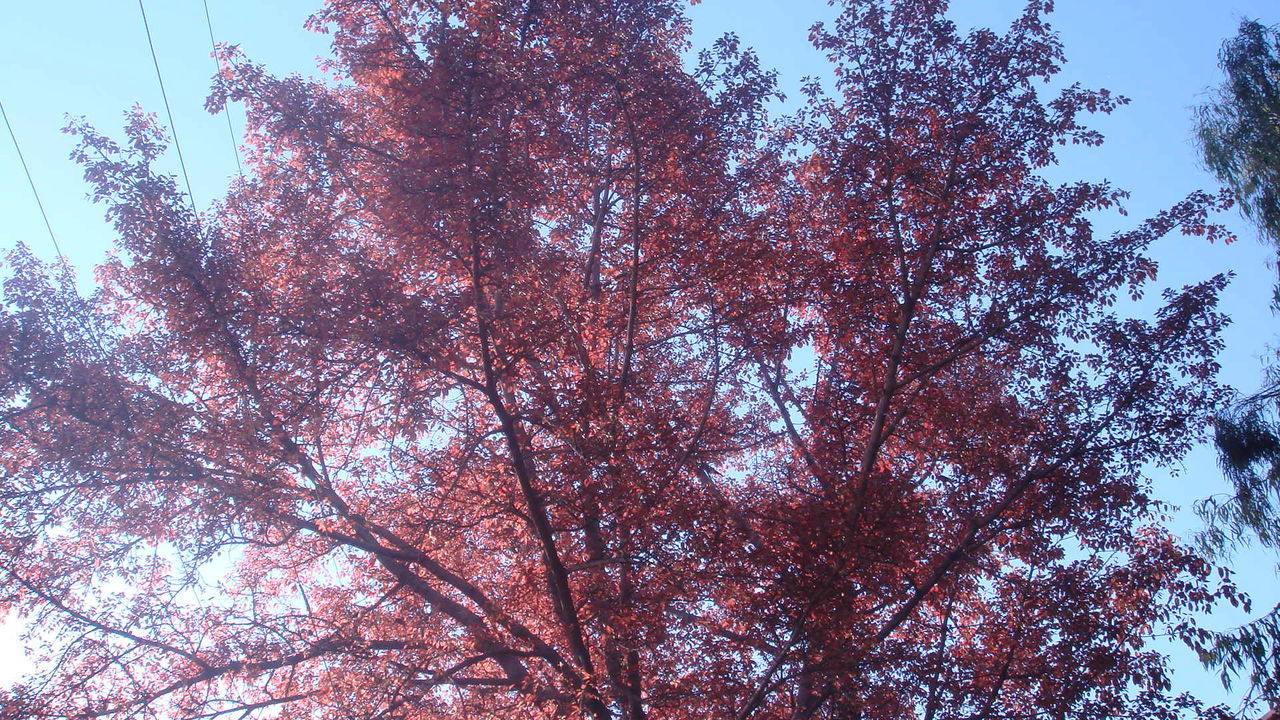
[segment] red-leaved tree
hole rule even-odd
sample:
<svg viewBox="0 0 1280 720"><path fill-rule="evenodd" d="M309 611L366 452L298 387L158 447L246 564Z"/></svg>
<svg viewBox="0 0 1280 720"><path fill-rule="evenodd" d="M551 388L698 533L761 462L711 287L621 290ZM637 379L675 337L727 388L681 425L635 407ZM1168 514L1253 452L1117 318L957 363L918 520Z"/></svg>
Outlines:
<svg viewBox="0 0 1280 720"><path fill-rule="evenodd" d="M199 217L156 163L164 133L137 114L122 145L83 126L79 160L119 232L119 254L99 269L101 291L82 300L21 250L14 255L0 319L0 602L28 618L33 671L0 697L4 717L209 718L943 719L1170 717L1189 702L1171 693L1162 660L1144 641L1212 600L1205 566L1162 531L1141 470L1181 457L1214 399L1218 277L1171 294L1151 320L1122 319L1113 306L1156 274L1145 248L1172 230L1208 235L1212 198L1198 194L1122 234L1096 234L1088 218L1123 198L1105 183L1050 184L1039 175L1062 143L1099 143L1078 116L1112 110L1120 99L1075 87L1041 98L1063 57L1037 0L1004 33L955 31L942 0L854 0L812 39L835 67L829 88L811 84L795 116L767 118L775 80L729 36L686 67L687 22L675 0L332 0L312 23L333 36L335 83L276 78L240 57L217 83L211 104L244 103L252 172Z"/></svg>

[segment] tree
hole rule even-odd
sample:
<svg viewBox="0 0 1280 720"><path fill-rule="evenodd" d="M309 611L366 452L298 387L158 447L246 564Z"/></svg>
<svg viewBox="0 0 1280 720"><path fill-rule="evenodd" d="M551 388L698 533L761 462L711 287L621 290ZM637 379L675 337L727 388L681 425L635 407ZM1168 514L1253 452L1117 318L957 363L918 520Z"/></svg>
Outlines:
<svg viewBox="0 0 1280 720"><path fill-rule="evenodd" d="M1234 193L1245 215L1253 221L1265 240L1280 245L1280 32L1252 20L1242 21L1237 36L1224 43L1219 60L1227 80L1197 113L1197 135L1206 166ZM1272 365L1263 390L1230 406L1215 422L1215 438L1222 466L1234 492L1204 501L1199 508L1207 524L1201 543L1213 553L1228 557L1237 546L1253 539L1269 549L1280 549L1280 425L1276 413L1280 392L1280 378ZM1236 630L1202 638L1200 645L1205 664L1221 669L1224 684L1245 673L1254 692L1273 704L1280 701L1280 605ZM1280 300L1280 284L1274 297Z"/></svg>
<svg viewBox="0 0 1280 720"><path fill-rule="evenodd" d="M0 324L4 408L0 561L5 606L27 614L40 653L34 675L2 696L6 717L571 718L1108 718L1124 711L1171 718L1191 700L1172 696L1162 658L1143 639L1213 600L1207 565L1161 530L1141 469L1178 460L1222 392L1213 380L1221 276L1172 293L1152 320L1119 318L1115 304L1155 276L1144 248L1172 230L1216 235L1205 214L1217 201L1199 193L1124 233L1096 234L1088 218L1124 197L1103 183L1050 184L1039 176L1060 143L1098 143L1079 116L1117 107L1118 97L1071 86L1046 102L1039 95L1063 59L1037 1L1006 32L957 33L940 1L852 2L812 39L835 66L831 93L812 82L795 117L767 119L774 78L728 36L685 69L686 22L674 0L343 0L312 20L333 36L335 84L273 77L241 56L219 80L210 104L245 103L252 173L199 217L156 163L165 143L153 119L134 114L123 146L82 125L80 161L119 232L119 255L98 270L103 289L85 301L19 251Z"/></svg>
<svg viewBox="0 0 1280 720"><path fill-rule="evenodd" d="M1237 36L1225 42L1220 54L1220 65L1227 79L1211 100L1197 109L1197 135L1207 167L1233 191L1243 212L1253 220L1266 239L1280 244L1280 31L1246 19L1241 23Z"/></svg>

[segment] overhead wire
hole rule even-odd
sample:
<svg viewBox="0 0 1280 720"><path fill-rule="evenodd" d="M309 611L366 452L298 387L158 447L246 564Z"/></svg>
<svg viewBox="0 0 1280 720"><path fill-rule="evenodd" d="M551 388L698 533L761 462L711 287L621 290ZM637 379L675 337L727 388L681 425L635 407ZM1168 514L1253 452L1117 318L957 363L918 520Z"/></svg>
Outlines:
<svg viewBox="0 0 1280 720"><path fill-rule="evenodd" d="M224 71L223 62L217 46L212 26L208 0L202 0L207 30L214 58L220 75ZM243 171L239 152L230 112L229 106L224 102L223 109L238 173L243 178Z"/></svg>
<svg viewBox="0 0 1280 720"><path fill-rule="evenodd" d="M194 212L198 212L193 190L164 81L145 7L144 0L138 0L139 9L168 121L189 201ZM12 124L2 101L0 101L0 114L12 143L46 229L48 236L64 272L70 272L70 267L58 241L48 214ZM207 0L202 0L209 37L219 72L223 70L222 58L218 52ZM230 113L224 109L238 172L244 176ZM101 340L91 328L88 328L101 349Z"/></svg>
<svg viewBox="0 0 1280 720"><path fill-rule="evenodd" d="M69 290L71 296L75 298L73 315L92 341L100 359L108 355L100 332L93 320L92 314L84 303L75 285L75 275L58 242L46 210L13 127L1 100L0 113L20 162L58 259L62 274L63 287Z"/></svg>
<svg viewBox="0 0 1280 720"><path fill-rule="evenodd" d="M182 149L159 61L145 8L144 0L137 0L157 80L186 189L193 212L198 212L192 185ZM17 155L60 264L64 271L69 271L69 265L59 243L14 129L1 100L0 113ZM218 68L222 70L222 60L217 52L207 0L203 0L206 23ZM243 176L239 153L234 141L234 131L229 113L227 113L227 123L232 142L237 168ZM95 337L101 347L100 339Z"/></svg>
<svg viewBox="0 0 1280 720"><path fill-rule="evenodd" d="M66 259L60 247L30 170L15 132L4 108L3 102L0 100L0 116L3 120L22 167L47 231L60 263L65 269L67 265Z"/></svg>
<svg viewBox="0 0 1280 720"><path fill-rule="evenodd" d="M170 104L163 80L160 66L148 22L143 0L138 0L139 7L158 83L169 122L169 126L172 133L181 171L187 188L189 200L193 210L197 212L195 199L176 128Z"/></svg>

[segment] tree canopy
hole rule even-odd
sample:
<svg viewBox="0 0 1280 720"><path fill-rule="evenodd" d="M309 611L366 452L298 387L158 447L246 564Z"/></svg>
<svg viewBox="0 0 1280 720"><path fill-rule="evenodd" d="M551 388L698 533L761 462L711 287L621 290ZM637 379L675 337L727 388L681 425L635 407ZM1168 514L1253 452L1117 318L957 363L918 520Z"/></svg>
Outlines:
<svg viewBox="0 0 1280 720"><path fill-rule="evenodd" d="M1280 32L1251 19L1242 22L1237 35L1224 43L1219 60L1226 79L1197 114L1197 135L1206 166L1234 193L1245 215L1253 221L1265 241L1280 246ZM1205 500L1200 509L1208 524L1202 536L1203 544L1213 553L1226 557L1240 544L1256 540L1264 547L1280 551L1280 418L1275 414L1280 397L1280 369L1270 362L1262 390L1230 406L1217 418L1215 438L1223 468L1234 492ZM1211 636L1202 646L1203 657L1208 664L1222 669L1225 683L1243 674L1255 692L1273 703L1280 699L1280 605L1236 630ZM1280 299L1280 284L1272 298Z"/></svg>
<svg viewBox="0 0 1280 720"><path fill-rule="evenodd" d="M1232 189L1242 209L1269 241L1280 244L1280 32L1255 20L1244 20L1237 35L1225 42L1220 54L1220 65L1225 75L1224 83L1197 112L1197 135L1207 167Z"/></svg>
<svg viewBox="0 0 1280 720"><path fill-rule="evenodd" d="M0 306L0 602L28 617L36 664L28 679L0 693L0 715L53 718L796 718L1169 718L1195 703L1171 690L1162 655L1144 646L1155 631L1190 632L1189 616L1223 593L1205 563L1162 529L1143 469L1178 461L1224 394L1215 381L1220 276L1169 293L1150 319L1120 316L1116 304L1155 278L1147 246L1167 233L1219 234L1206 215L1219 201L1201 192L1115 235L1096 232L1089 218L1125 197L1103 182L1050 183L1040 176L1062 144L1101 142L1082 120L1123 100L1074 85L1044 97L1064 58L1041 1L1030 2L1006 32L956 30L941 0L851 2L811 39L831 59L834 81L807 85L799 112L771 118L774 77L730 35L685 66L688 25L675 0L339 0L316 13L311 25L332 35L334 83L273 76L244 57L232 57L210 100L246 107L248 172L211 211L196 216L172 178L157 170L165 135L153 117L133 113L121 143L81 124L79 161L119 232L118 255L98 269L102 289L86 300L19 249Z"/></svg>

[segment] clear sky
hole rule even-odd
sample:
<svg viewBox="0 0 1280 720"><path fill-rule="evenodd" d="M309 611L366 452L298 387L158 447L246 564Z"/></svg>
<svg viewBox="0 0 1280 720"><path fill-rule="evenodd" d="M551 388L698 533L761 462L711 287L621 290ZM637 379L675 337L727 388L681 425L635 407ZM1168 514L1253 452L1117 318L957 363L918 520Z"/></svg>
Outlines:
<svg viewBox="0 0 1280 720"><path fill-rule="evenodd" d="M1191 108L1220 77L1215 57L1222 40L1233 34L1242 16L1280 24L1280 6L1271 0L1062 0L1050 21L1062 33L1069 61L1060 78L1092 87L1104 87L1131 98L1131 105L1092 123L1108 137L1103 148L1065 151L1053 179L1107 179L1131 192L1130 223L1171 204L1193 190L1215 185L1198 167L1190 133ZM61 247L87 283L91 266L110 248L112 233L102 218L102 207L88 203L80 169L67 159L75 141L60 131L69 116L85 116L102 131L119 136L123 111L136 103L163 116L163 108L137 0L27 0L6 4L0 31L0 96L19 139ZM214 68L201 0L148 0L147 13L198 205L204 209L236 170L225 120L202 110ZM1221 305L1235 322L1226 332L1222 379L1245 392L1258 387L1261 363L1280 327L1267 307L1274 271L1252 228L1233 214L1222 219L1242 238L1237 244L1212 246L1198 239L1170 238L1156 248L1161 285L1178 286L1229 270L1237 274ZM695 49L706 46L723 32L735 31L781 74L782 87L794 97L801 77L825 73L825 61L807 45L808 27L834 11L819 0L705 0L691 9ZM208 0L217 40L240 44L248 56L278 74L314 72L315 58L327 52L326 38L302 30L302 23L320 0ZM0 133L0 248L23 242L50 260L55 255L9 138ZM1199 449L1178 473L1153 472L1156 495L1181 509L1170 518L1174 528L1186 537L1197 527L1189 508L1195 500L1224 489L1211 450ZM1280 598L1273 561L1263 554L1245 554L1236 559L1240 582L1268 607ZM1003 26L1022 6L1017 0L955 0L952 15L961 26ZM1233 698L1185 652L1175 649L1175 685L1215 702ZM23 655L11 625L0 625L0 683L22 668ZM1225 611L1207 621L1222 628L1241 619ZM1123 217L1099 219L1099 230L1124 228Z"/></svg>

